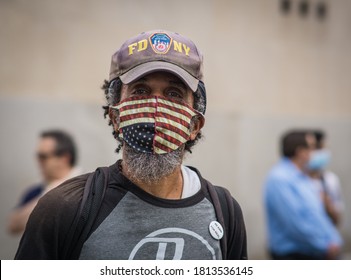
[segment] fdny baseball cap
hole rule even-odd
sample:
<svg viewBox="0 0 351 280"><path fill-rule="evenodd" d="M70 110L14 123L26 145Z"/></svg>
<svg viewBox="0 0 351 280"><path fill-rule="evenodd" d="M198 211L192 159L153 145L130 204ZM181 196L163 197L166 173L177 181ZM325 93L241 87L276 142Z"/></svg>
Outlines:
<svg viewBox="0 0 351 280"><path fill-rule="evenodd" d="M164 71L169 72L177 76L186 83L193 92L196 91L199 83L203 78L203 57L193 42L189 39L177 33L161 30L155 30L144 32L126 41L117 52L113 54L111 64L109 79L110 82L119 77L124 84L128 84L150 73L158 71Z"/></svg>

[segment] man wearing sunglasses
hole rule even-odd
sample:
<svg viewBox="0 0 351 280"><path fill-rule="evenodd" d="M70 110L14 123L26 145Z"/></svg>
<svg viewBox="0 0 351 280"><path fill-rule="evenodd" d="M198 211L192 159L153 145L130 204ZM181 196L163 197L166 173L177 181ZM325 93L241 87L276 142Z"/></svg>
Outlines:
<svg viewBox="0 0 351 280"><path fill-rule="evenodd" d="M64 131L56 130L49 130L41 133L37 149L36 155L42 178L42 182L31 187L23 194L18 205L12 212L9 218L8 229L9 233L15 235L23 233L29 216L34 208L37 204L40 197L66 180L72 177L79 175L79 169L75 167L77 154L75 144L72 137Z"/></svg>

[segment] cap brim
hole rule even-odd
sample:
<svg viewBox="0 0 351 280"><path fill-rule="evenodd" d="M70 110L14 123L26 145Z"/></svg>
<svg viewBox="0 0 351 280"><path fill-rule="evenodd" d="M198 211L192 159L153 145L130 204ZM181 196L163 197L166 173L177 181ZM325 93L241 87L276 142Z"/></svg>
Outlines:
<svg viewBox="0 0 351 280"><path fill-rule="evenodd" d="M139 65L133 68L119 77L124 84L128 84L144 76L153 72L160 71L164 71L169 72L174 74L184 81L194 93L197 89L199 80L194 77L186 71L178 66L174 64L168 62L162 61L150 61L152 62L147 62Z"/></svg>

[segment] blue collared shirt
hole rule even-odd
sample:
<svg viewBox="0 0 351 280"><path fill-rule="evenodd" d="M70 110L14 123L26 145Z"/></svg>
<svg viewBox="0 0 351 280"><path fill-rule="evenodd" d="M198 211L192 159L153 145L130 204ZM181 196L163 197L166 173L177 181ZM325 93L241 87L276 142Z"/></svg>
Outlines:
<svg viewBox="0 0 351 280"><path fill-rule="evenodd" d="M326 213L322 202L316 194L312 184L312 180L295 166L290 159L284 158L270 171L264 189L264 199L266 214L268 225L268 237L269 249L274 253L280 255L284 255L292 253L299 253L318 257L320 258L324 256L330 244L342 245L342 238Z"/></svg>

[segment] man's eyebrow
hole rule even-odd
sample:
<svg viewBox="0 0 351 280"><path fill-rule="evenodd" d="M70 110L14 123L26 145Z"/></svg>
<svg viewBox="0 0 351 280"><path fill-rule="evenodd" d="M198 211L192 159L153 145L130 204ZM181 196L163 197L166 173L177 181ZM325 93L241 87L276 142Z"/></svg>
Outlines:
<svg viewBox="0 0 351 280"><path fill-rule="evenodd" d="M176 86L179 86L185 89L186 90L187 88L185 84L181 81L179 80L170 80L169 83Z"/></svg>
<svg viewBox="0 0 351 280"><path fill-rule="evenodd" d="M147 78L143 77L139 79L131 83L131 84L135 84L140 83L147 82Z"/></svg>
<svg viewBox="0 0 351 280"><path fill-rule="evenodd" d="M171 85L176 86L178 86L184 88L182 89L187 90L187 85L186 87L185 83L180 80L170 80L168 81ZM145 77L143 77L131 83L131 85L139 84L140 83L144 83L148 82L148 79Z"/></svg>

